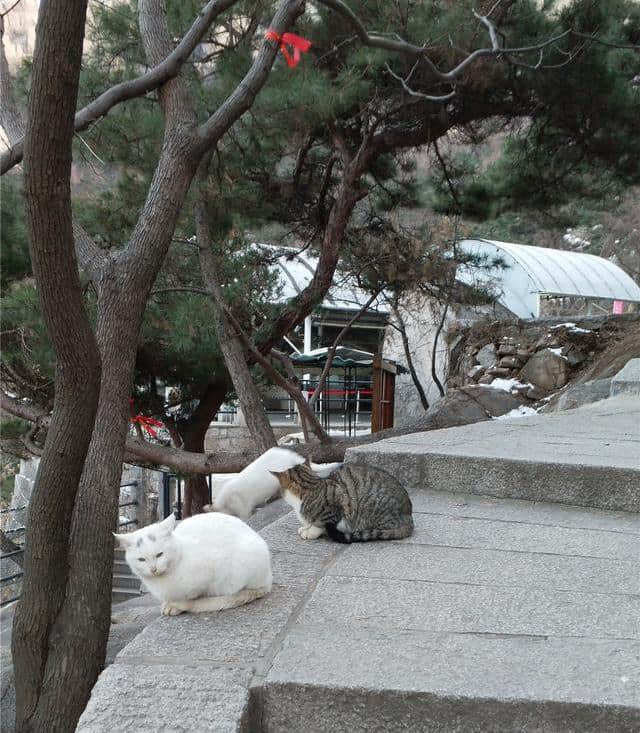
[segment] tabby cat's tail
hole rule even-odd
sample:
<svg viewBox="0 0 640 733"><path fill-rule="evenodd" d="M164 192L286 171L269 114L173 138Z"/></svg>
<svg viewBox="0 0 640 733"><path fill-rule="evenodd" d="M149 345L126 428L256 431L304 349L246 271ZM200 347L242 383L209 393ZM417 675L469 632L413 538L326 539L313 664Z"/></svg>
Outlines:
<svg viewBox="0 0 640 733"><path fill-rule="evenodd" d="M400 526L388 529L380 529L376 528L368 530L361 530L350 533L344 533L337 529L335 525L327 524L325 526L326 534L333 540L342 543L362 542L380 540L396 540L406 538L412 534L414 527L413 519L409 518Z"/></svg>

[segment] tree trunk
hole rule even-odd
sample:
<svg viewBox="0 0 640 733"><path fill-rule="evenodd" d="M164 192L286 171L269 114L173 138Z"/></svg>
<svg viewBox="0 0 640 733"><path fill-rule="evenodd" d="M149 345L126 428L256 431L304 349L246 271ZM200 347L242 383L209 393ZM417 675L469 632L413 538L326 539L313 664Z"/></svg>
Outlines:
<svg viewBox="0 0 640 733"><path fill-rule="evenodd" d="M53 626L63 605L69 566L69 536L73 506L95 418L100 376L100 361L93 332L86 314L74 250L70 190L71 150L87 1L50 0L40 6L24 158L27 215L32 263L42 310L56 353L56 394L53 413L31 500L25 552L25 572L22 596L15 617L12 643L16 688L16 727L18 731L70 731L75 722L65 715L63 698L57 702L60 716L49 717L42 704L42 692L47 683L46 654L58 644ZM56 120L54 135L51 121Z"/></svg>
<svg viewBox="0 0 640 733"><path fill-rule="evenodd" d="M228 322L224 309L224 302L211 245L211 236L206 211L206 199L201 186L200 197L197 208L196 225L200 264L205 285L211 296L211 303L214 313L213 324L219 345L234 386L248 428L259 452L263 452L278 444L269 421L260 395L249 370L246 354L240 339Z"/></svg>
<svg viewBox="0 0 640 733"><path fill-rule="evenodd" d="M437 375L436 364L436 353L439 337L445 322L449 307L448 303L445 303L441 317L438 324L433 343L431 357L431 370L432 378L442 398L445 394L445 390Z"/></svg>
<svg viewBox="0 0 640 733"><path fill-rule="evenodd" d="M404 352L410 374L415 387L418 393L422 406L425 411L429 409L429 404L423 386L417 373L414 364L409 341L406 329L406 326L397 306L393 306L392 313L397 321L397 329L400 334Z"/></svg>
<svg viewBox="0 0 640 733"><path fill-rule="evenodd" d="M230 386L225 383L213 383L208 386L206 391L200 400L198 406L189 420L179 423L178 428L185 450L204 453L205 436L211 421L224 401ZM187 474L185 480L182 511L183 519L202 512L204 507L209 501L209 492L206 476L202 474Z"/></svg>

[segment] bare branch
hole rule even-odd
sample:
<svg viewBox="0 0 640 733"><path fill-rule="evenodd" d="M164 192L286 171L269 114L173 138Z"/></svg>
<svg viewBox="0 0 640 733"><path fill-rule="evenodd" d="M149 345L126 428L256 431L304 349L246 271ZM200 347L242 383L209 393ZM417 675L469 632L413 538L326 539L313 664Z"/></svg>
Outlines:
<svg viewBox="0 0 640 733"><path fill-rule="evenodd" d="M25 436L22 436L21 440L28 451L35 456L42 457L43 449L39 446L34 441L35 434L41 429L38 425L34 425Z"/></svg>
<svg viewBox="0 0 640 733"><path fill-rule="evenodd" d="M6 10L1 13L0 14L0 18L2 19L12 11L21 1L22 0L15 0L13 4Z"/></svg>
<svg viewBox="0 0 640 733"><path fill-rule="evenodd" d="M147 94L178 74L180 70L218 15L234 4L236 0L210 0L198 15L191 27L173 51L161 62L136 79L120 83L110 88L85 107L76 113L74 126L76 132L87 129L90 125L105 115L115 106L124 101ZM23 142L21 139L0 157L0 174L3 174L22 160L23 152Z"/></svg>
<svg viewBox="0 0 640 733"><path fill-rule="evenodd" d="M441 81L450 82L459 77L466 68L475 62L478 58L505 54L516 55L536 52L547 47L572 34L573 30L569 29L540 43L527 46L508 48L499 47L494 24L486 17L473 13L488 29L492 44L491 48L483 48L477 49L470 53L458 64L448 71L441 71L426 54L428 48L424 45L418 46L399 39L395 39L367 31L358 16L341 0L316 0L320 3L334 10L347 19L355 31L358 38L363 45L371 47L384 49L419 58L425 62L435 77Z"/></svg>
<svg viewBox="0 0 640 733"><path fill-rule="evenodd" d="M206 289L194 287L186 286L181 286L179 287L168 287L158 288L151 291L149 295L159 295L167 293L180 292L184 292L198 294L210 297L210 293Z"/></svg>
<svg viewBox="0 0 640 733"><path fill-rule="evenodd" d="M49 425L50 417L45 411L40 408L21 401L10 396L2 389L0 389L0 409L29 422L45 427Z"/></svg>
<svg viewBox="0 0 640 733"><path fill-rule="evenodd" d="M392 77L400 82L405 92L409 94L410 96L434 102L444 102L453 98L456 94L455 89L448 93L443 95L430 95L416 91L410 88L407 83L418 62L415 63L409 75L405 78L403 78L397 74L386 63L385 66L387 71Z"/></svg>
<svg viewBox="0 0 640 733"><path fill-rule="evenodd" d="M437 327L432 347L431 360L431 370L432 378L442 398L445 394L444 388L437 375L436 366L436 351L439 337L445 322L448 311L449 304L445 303L441 318Z"/></svg>
<svg viewBox="0 0 640 733"><path fill-rule="evenodd" d="M396 304L392 304L392 313L398 323L392 325L400 334L404 352L410 374L419 396L422 406L425 411L429 409L429 403L422 384L415 368L405 324L403 319Z"/></svg>
<svg viewBox="0 0 640 733"><path fill-rule="evenodd" d="M309 406L313 407L317 401L322 390L333 361L337 347L344 336L355 322L361 317L377 297L382 289L378 289L353 316L337 335L327 353L327 358L322 371L319 377L317 386L309 401Z"/></svg>
<svg viewBox="0 0 640 733"><path fill-rule="evenodd" d="M130 463L144 465L165 466L181 473L207 474L212 473L236 472L241 470L252 460L252 456L243 457L236 453L231 458L227 458L221 453L215 459L213 455L190 452L128 437L125 444L125 460ZM50 423L50 415L40 408L10 397L4 390L0 390L0 408L6 412L36 424L40 428L47 428Z"/></svg>
<svg viewBox="0 0 640 733"><path fill-rule="evenodd" d="M264 370L274 382L288 393L296 403L300 412L305 418L321 442L329 442L330 439L309 407L300 390L276 370L269 361L255 346L244 331L241 325L229 309L225 307L225 313L245 347L252 357ZM282 359L284 355L274 350L273 355L277 358Z"/></svg>
<svg viewBox="0 0 640 733"><path fill-rule="evenodd" d="M212 147L246 110L250 108L256 96L267 80L279 49L278 43L266 39L247 73L224 103L212 114L208 120L199 127L198 134L200 138L200 144L196 153L201 153ZM282 34L304 10L304 0L288 0L288 2L283 2L276 12L269 27L278 35Z"/></svg>

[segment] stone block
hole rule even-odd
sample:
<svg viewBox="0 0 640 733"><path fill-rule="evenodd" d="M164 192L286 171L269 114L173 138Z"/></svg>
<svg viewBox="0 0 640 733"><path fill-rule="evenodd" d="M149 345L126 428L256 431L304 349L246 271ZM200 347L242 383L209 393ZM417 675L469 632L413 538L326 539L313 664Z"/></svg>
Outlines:
<svg viewBox="0 0 640 733"><path fill-rule="evenodd" d="M521 364L520 360L513 356L505 356L500 359L499 363L499 367L503 368L512 369L519 368Z"/></svg>
<svg viewBox="0 0 640 733"><path fill-rule="evenodd" d="M499 547L503 549L516 549L521 544L522 549L535 551L538 545L541 552L571 553L589 537L595 538L591 549L597 551L586 553L594 556L628 558L634 554L630 545L605 547L604 539L614 533L632 535L631 540L638 541L633 535L640 535L640 514L611 511L523 500L505 500L487 496L477 496L446 491L433 491L419 490L411 494L414 513L427 513L435 519L440 515L450 517L452 525L444 530L451 534L455 521L463 525L468 520L488 520L492 525L487 525L486 534L490 542L490 533L502 527L520 529L522 533L514 535ZM568 543L565 535L560 536L559 544L550 544L537 531L532 533L535 537L532 545L528 545L524 537L532 525L547 530L551 529L558 530L572 529L588 531L575 536L577 540L569 538ZM559 535L555 535L551 541L555 543ZM474 536L474 546L479 546ZM605 553L597 552L598 546Z"/></svg>
<svg viewBox="0 0 640 733"><path fill-rule="evenodd" d="M499 377L503 378L509 376L511 371L511 369L500 366L498 367L492 367L487 370L487 373L495 377Z"/></svg>
<svg viewBox="0 0 640 733"><path fill-rule="evenodd" d="M447 525L452 523L441 517L436 521L425 515L417 516L421 531L415 533L411 542L392 543L381 551L380 547L370 543L359 544L339 556L327 571L328 575L385 579L392 577L434 583L457 583L463 585L479 585L544 587L549 590L640 595L640 577L635 563L631 559L581 556L580 539L585 541L584 547L592 548L597 544L590 541L586 530L569 530L565 533L574 537L574 546L570 551L567 544L554 544L552 537L563 533L543 528L540 532L540 550L532 547L538 528L527 528L532 541L520 550L512 544L510 549L496 549L502 537L493 546L487 531L491 522L474 520L458 521L462 526L462 533ZM639 546L636 538L628 536L617 546L621 549ZM484 533L473 533L475 524L485 524ZM566 552L553 552L560 545ZM455 545L456 539L462 539L463 545ZM500 527L492 526L501 535Z"/></svg>
<svg viewBox="0 0 640 733"><path fill-rule="evenodd" d="M485 367L491 367L497 362L497 353L494 344L490 343L482 347L475 356L477 363Z"/></svg>
<svg viewBox="0 0 640 733"><path fill-rule="evenodd" d="M517 351L517 347L510 343L501 343L499 347L497 352L499 356L511 356L516 355Z"/></svg>
<svg viewBox="0 0 640 733"><path fill-rule="evenodd" d="M305 720L304 731L323 733L327 731L436 733L532 730L541 733L601 733L605 730L632 733L640 724L640 714L634 694L639 679L635 657L640 649L637 643L502 635L464 635L421 632L379 632L367 628L296 630L288 637L270 672L264 694L264 730L274 733L290 733L292 720Z"/></svg>
<svg viewBox="0 0 640 733"><path fill-rule="evenodd" d="M637 415L640 405L636 399L627 398L615 407L608 403L596 403L580 410L501 421L486 421L451 429L411 434L349 449L345 460L363 460L391 471L407 486L415 488L456 491L463 493L545 501L623 511L640 511L640 494L637 489L640 478L640 438Z"/></svg>
<svg viewBox="0 0 640 733"><path fill-rule="evenodd" d="M611 385L611 395L614 396L620 394L640 394L640 358L635 358L628 361L626 365L612 378Z"/></svg>
<svg viewBox="0 0 640 733"><path fill-rule="evenodd" d="M113 664L104 671L94 687L89 702L78 723L75 733L156 733L160 731L187 733L194 731L214 731L218 733L238 733L239 724L246 715L250 672L246 670L232 670L209 665L200 665L183 656L181 664Z"/></svg>
<svg viewBox="0 0 640 733"><path fill-rule="evenodd" d="M529 386L525 394L528 399L535 400L540 400L547 396L548 393L546 391L534 386Z"/></svg>
<svg viewBox="0 0 640 733"><path fill-rule="evenodd" d="M567 360L570 367L574 368L578 366L583 363L586 359L585 355L579 348L574 345L570 345L563 348L562 353Z"/></svg>
<svg viewBox="0 0 640 733"><path fill-rule="evenodd" d="M132 662L156 663L161 661L179 665L180 661L188 658L191 662L233 665L254 663L263 657L305 592L307 586L298 584L293 586L275 585L272 594L244 606L216 613L184 614L174 617L162 617L149 626L130 643L117 657L118 663ZM176 645L176 638L180 638L180 644Z"/></svg>
<svg viewBox="0 0 640 733"><path fill-rule="evenodd" d="M561 394L554 407L554 410L558 411L577 408L594 402L608 398L610 396L612 379L606 379L594 380L569 387L566 391Z"/></svg>
<svg viewBox="0 0 640 733"><path fill-rule="evenodd" d="M478 381L480 377L484 375L486 368L479 364L478 364L471 367L467 372L467 376L474 381Z"/></svg>
<svg viewBox="0 0 640 733"><path fill-rule="evenodd" d="M528 636L576 637L615 641L622 639L636 643L640 650L640 596L553 590L543 586L495 585L419 582L394 579L375 579L344 577L326 577L321 579L299 617L299 625L304 628L335 628L339 626L364 627L371 630L449 633L482 635L497 634Z"/></svg>
<svg viewBox="0 0 640 733"><path fill-rule="evenodd" d="M552 391L561 388L567 383L569 375L569 368L567 360L550 349L543 349L532 356L522 369L519 376L521 381L530 383L546 391Z"/></svg>

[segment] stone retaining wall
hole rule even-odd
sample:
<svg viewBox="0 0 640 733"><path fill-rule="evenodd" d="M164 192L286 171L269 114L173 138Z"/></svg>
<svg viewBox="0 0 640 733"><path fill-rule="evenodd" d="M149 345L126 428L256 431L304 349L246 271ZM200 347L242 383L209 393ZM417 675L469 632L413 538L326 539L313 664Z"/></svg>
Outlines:
<svg viewBox="0 0 640 733"><path fill-rule="evenodd" d="M255 448L255 444L249 430L246 426L241 425L223 424L218 425L212 424L207 431L205 438L205 452L223 451L230 452L241 452L250 451ZM302 429L300 425L294 424L282 426L273 426L274 433L277 440L286 435L294 433L301 433Z"/></svg>

